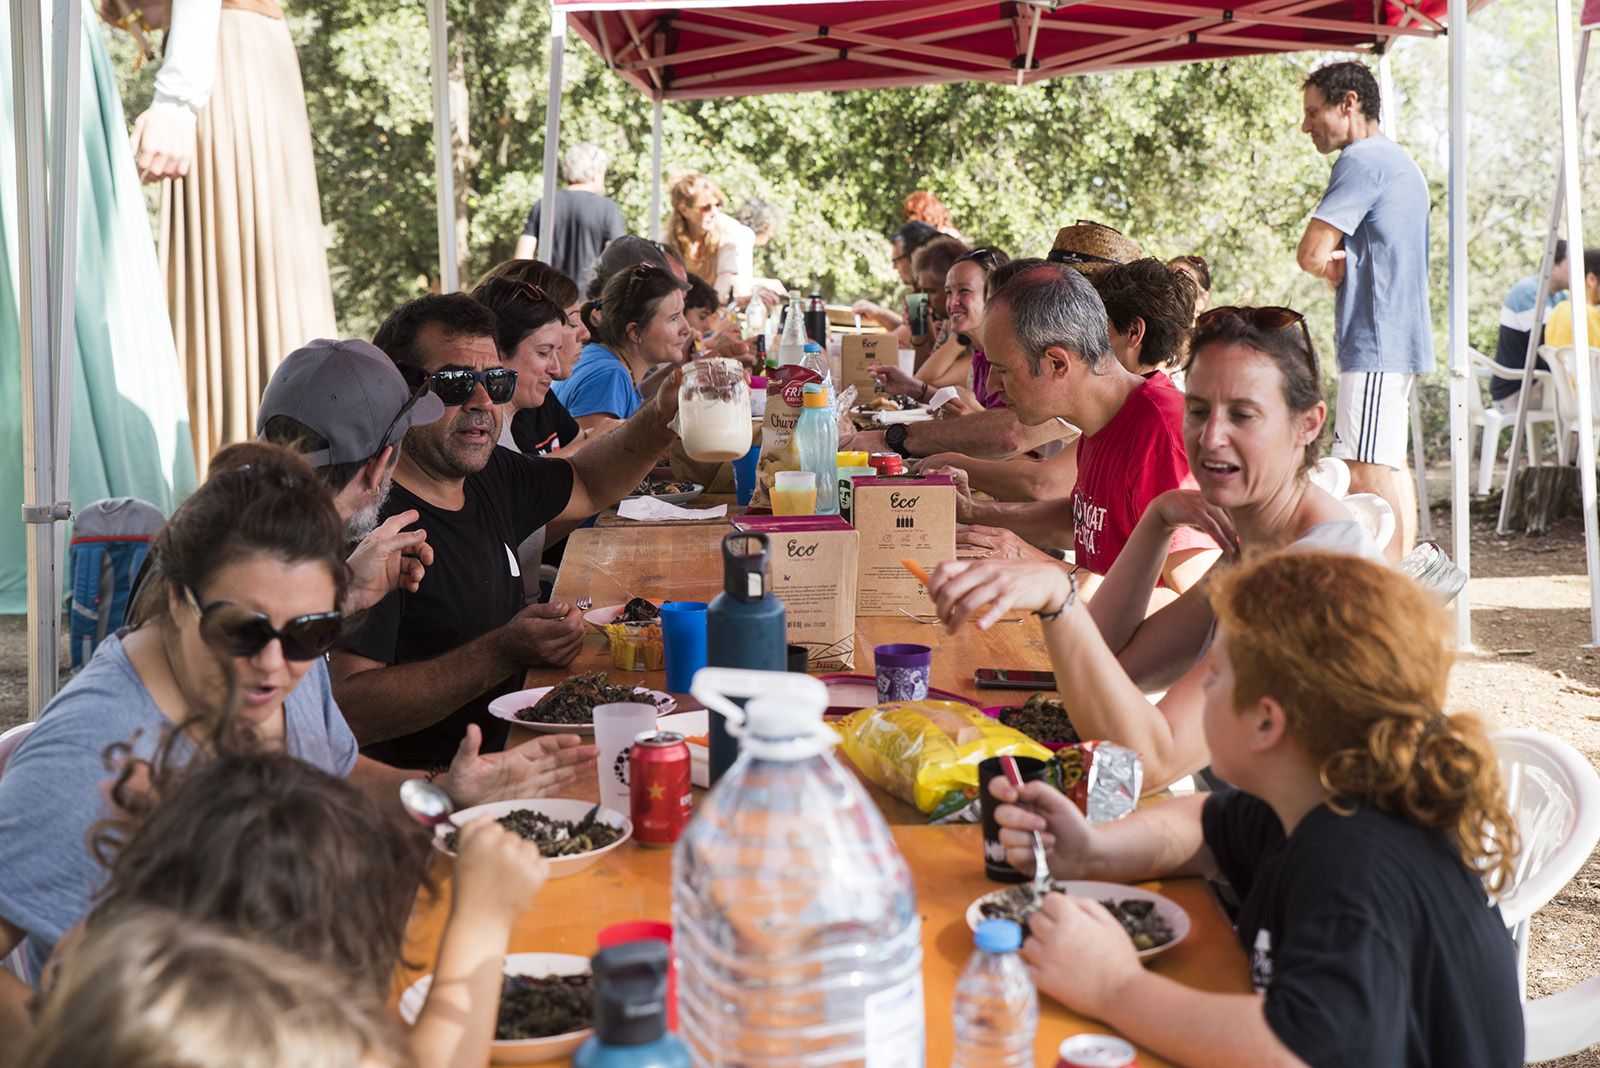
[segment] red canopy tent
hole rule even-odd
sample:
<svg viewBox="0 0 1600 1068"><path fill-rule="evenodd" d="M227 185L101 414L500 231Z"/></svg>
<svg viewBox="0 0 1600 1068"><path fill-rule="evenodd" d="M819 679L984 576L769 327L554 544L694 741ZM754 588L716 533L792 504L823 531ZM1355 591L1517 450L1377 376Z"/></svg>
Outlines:
<svg viewBox="0 0 1600 1068"><path fill-rule="evenodd" d="M1433 36L1442 32L1446 0L1378 0L1262 0L1234 5L1209 0L1126 0L1074 3L1069 0L950 0L908 3L903 0L823 0L811 3L713 2L666 5L650 0L553 0L556 14L567 13L574 29L612 69L652 98L680 99L807 91L882 88L968 80L1020 84L1063 75L1272 52L1374 49L1400 36Z"/></svg>

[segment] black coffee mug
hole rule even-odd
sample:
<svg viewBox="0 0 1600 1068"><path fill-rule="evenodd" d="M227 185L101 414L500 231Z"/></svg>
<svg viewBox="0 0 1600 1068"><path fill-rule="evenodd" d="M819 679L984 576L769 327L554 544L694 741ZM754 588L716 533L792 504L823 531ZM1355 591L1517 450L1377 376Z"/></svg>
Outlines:
<svg viewBox="0 0 1600 1068"><path fill-rule="evenodd" d="M1004 776L999 757L992 757L978 764L980 809L985 874L990 880L1005 883L1022 883L1029 880L1029 876L1019 871L1006 861L1004 848L999 839L999 827L995 818L995 811L1001 803L992 796L989 789L990 779ZM1047 761L1026 757L1014 757L1022 781L1046 781L1060 789L1060 765L1054 760Z"/></svg>

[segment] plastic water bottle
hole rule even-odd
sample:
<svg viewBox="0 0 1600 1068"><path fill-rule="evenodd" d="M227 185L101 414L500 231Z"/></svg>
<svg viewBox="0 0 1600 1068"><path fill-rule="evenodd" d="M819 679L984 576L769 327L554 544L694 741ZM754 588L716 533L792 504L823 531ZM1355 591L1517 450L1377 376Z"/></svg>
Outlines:
<svg viewBox="0 0 1600 1068"><path fill-rule="evenodd" d="M691 693L702 703L727 717L742 741L740 758L698 807L673 856L673 910L680 1030L696 1065L759 1065L769 1068L856 1066L863 1068L923 1068L924 1026L920 925L910 873L884 821L852 773L843 769L828 750L838 736L821 722L828 698L824 684L808 675L705 668L696 674ZM752 697L742 712L733 699Z"/></svg>
<svg viewBox="0 0 1600 1068"><path fill-rule="evenodd" d="M776 353L779 366L801 364L807 342L804 327L804 318L805 312L798 292L791 292L781 327Z"/></svg>
<svg viewBox="0 0 1600 1068"><path fill-rule="evenodd" d="M800 363L815 374L828 395L831 411L833 396L833 383L830 364L821 346L813 342L806 342L803 347L803 351Z"/></svg>
<svg viewBox="0 0 1600 1068"><path fill-rule="evenodd" d="M1033 1048L1038 1019L1037 993L1032 979L1018 953L1022 940L1020 925L1008 919L991 919L980 922L974 937L976 951L971 955L957 983L953 1005L954 1045L952 1068L1030 1068L1035 1063Z"/></svg>
<svg viewBox="0 0 1600 1068"><path fill-rule="evenodd" d="M811 383L804 387L802 413L795 429L794 443L801 470L815 473L817 490L815 509L816 515L833 515L839 512L837 475L838 425L829 403L829 395L824 387Z"/></svg>

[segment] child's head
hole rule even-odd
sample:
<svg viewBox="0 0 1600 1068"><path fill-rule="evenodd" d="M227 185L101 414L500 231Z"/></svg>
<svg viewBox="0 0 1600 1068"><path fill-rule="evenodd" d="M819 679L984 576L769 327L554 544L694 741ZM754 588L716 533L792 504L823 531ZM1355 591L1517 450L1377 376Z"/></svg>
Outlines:
<svg viewBox="0 0 1600 1068"><path fill-rule="evenodd" d="M182 915L156 910L133 910L115 920L98 924L67 952L56 983L42 998L35 1031L17 1064L23 1068L80 1068L87 1065L120 1065L129 1068L257 1068L406 1068L413 1063L404 1042L385 1014L381 998L339 974L278 949L226 933Z"/></svg>
<svg viewBox="0 0 1600 1068"><path fill-rule="evenodd" d="M685 296L685 316L697 336L709 330L712 322L720 309L718 295L706 281L691 273L689 277L689 288Z"/></svg>
<svg viewBox="0 0 1600 1068"><path fill-rule="evenodd" d="M331 967L379 995L386 992L401 953L405 928L421 882L425 844L415 828L406 824L397 799L390 812L351 785L285 753L263 752L199 759L158 785L159 802L127 831L125 844L104 833L97 843L112 869L105 893L90 920L91 929L129 909L156 907L266 943Z"/></svg>
<svg viewBox="0 0 1600 1068"><path fill-rule="evenodd" d="M1219 623L1217 657L1207 702L1206 729L1217 774L1247 790L1271 772L1266 763L1296 756L1308 762L1335 805L1369 804L1452 837L1468 865L1483 872L1491 889L1508 881L1518 846L1515 825L1507 809L1495 754L1476 719L1442 713L1452 656L1442 611L1432 594L1394 568L1340 553L1283 552L1244 565L1218 583L1211 600ZM1221 691L1231 675L1231 694Z"/></svg>

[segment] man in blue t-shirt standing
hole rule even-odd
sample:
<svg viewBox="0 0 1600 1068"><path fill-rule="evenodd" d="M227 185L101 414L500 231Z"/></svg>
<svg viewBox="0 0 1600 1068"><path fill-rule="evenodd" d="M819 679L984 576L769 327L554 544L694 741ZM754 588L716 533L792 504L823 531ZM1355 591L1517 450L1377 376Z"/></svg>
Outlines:
<svg viewBox="0 0 1600 1068"><path fill-rule="evenodd" d="M1359 62L1340 62L1320 67L1303 82L1303 128L1321 153L1339 152L1326 190L1300 242L1297 255L1300 269L1326 280L1335 291L1335 346L1340 377L1332 454L1348 462L1352 492L1376 492L1392 506L1399 530L1385 550L1396 560L1412 547L1417 521L1415 486L1406 465L1410 394L1417 375L1434 368L1428 288L1429 193L1420 169L1404 150L1380 132L1378 83L1369 69Z"/></svg>

